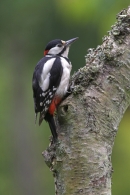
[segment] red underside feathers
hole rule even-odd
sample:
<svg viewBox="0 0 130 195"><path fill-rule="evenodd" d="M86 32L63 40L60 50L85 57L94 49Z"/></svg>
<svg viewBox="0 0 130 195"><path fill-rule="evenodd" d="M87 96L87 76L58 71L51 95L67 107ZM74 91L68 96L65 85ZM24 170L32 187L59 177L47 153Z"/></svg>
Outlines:
<svg viewBox="0 0 130 195"><path fill-rule="evenodd" d="M50 105L48 110L49 114L53 115L56 109L56 108L61 101L61 98L57 97L55 97L52 101Z"/></svg>

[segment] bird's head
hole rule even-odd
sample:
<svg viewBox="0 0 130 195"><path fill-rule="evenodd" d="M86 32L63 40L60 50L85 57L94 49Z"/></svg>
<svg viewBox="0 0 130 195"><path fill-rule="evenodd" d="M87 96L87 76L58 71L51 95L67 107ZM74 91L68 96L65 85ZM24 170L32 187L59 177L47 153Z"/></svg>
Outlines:
<svg viewBox="0 0 130 195"><path fill-rule="evenodd" d="M53 56L57 55L65 57L68 57L68 53L69 51L70 45L78 39L78 37L71 39L67 41L65 41L58 39L53 40L48 43L44 51L44 56L48 55L52 55Z"/></svg>

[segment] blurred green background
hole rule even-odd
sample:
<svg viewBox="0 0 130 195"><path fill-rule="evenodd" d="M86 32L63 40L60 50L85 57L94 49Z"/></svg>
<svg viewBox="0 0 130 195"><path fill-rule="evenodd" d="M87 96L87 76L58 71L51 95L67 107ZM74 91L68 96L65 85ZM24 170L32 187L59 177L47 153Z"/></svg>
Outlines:
<svg viewBox="0 0 130 195"><path fill-rule="evenodd" d="M43 55L43 51L48 41L56 38L60 38L64 40L79 36L80 38L71 48L69 56L73 65L73 71L85 65L85 55L89 47L95 47L102 43L102 38L107 32L115 21L116 15L121 9L126 8L130 4L129 0L81 0L31 0L17 0L11 1L5 0L0 2L0 76L0 92L1 100L0 123L1 127L0 132L0 195L47 195L54 194L54 187L52 175L45 163L41 153L48 147L50 132L45 121L40 128L34 124L34 114L31 84L33 70L36 64ZM114 148L112 160L114 170L112 184L112 190L114 195L130 195L130 109L128 109L120 125Z"/></svg>

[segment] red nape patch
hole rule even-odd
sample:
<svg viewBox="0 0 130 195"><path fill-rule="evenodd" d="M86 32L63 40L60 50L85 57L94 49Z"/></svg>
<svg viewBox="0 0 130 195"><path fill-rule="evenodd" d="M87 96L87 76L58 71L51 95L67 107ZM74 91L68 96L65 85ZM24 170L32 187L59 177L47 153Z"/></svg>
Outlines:
<svg viewBox="0 0 130 195"><path fill-rule="evenodd" d="M52 101L50 105L48 110L49 114L53 115L56 109L57 105L61 102L61 98L57 97L55 97Z"/></svg>
<svg viewBox="0 0 130 195"><path fill-rule="evenodd" d="M47 54L49 51L50 50L45 50L44 52L44 56L47 55Z"/></svg>

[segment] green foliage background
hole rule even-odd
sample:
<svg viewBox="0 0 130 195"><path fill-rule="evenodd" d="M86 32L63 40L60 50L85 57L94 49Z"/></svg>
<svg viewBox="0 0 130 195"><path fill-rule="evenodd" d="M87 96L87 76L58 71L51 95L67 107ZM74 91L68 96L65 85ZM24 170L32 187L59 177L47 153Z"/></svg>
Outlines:
<svg viewBox="0 0 130 195"><path fill-rule="evenodd" d="M45 195L54 194L54 189L53 178L41 155L42 151L46 149L49 143L50 132L46 123L44 122L41 127L35 126L31 83L33 70L36 64L43 55L43 51L48 41L56 38L60 38L64 40L79 36L80 39L72 46L69 56L73 65L73 71L85 65L85 55L89 47L95 47L102 42L102 38L107 32L115 21L116 15L121 9L125 8L130 4L129 0L86 0L40 0L34 1L26 0L17 0L11 1L5 0L0 2L0 75L0 97L1 102L0 111L0 170L0 194L3 195ZM120 125L114 148L112 160L114 169L112 184L112 190L114 195L130 195L130 136L130 108L126 113Z"/></svg>

